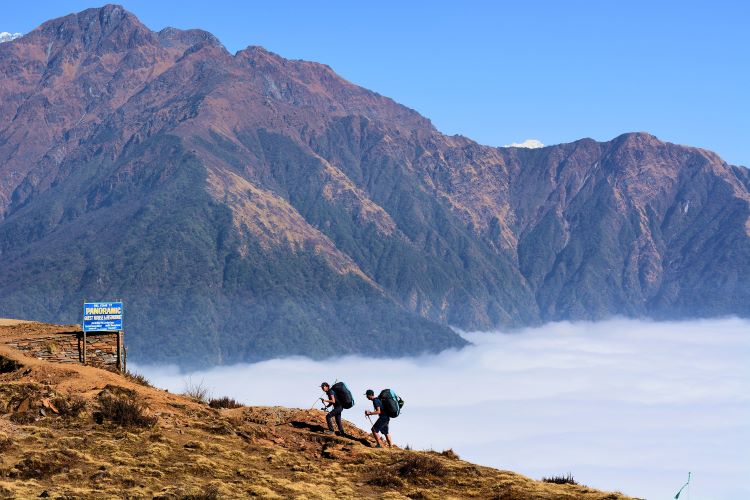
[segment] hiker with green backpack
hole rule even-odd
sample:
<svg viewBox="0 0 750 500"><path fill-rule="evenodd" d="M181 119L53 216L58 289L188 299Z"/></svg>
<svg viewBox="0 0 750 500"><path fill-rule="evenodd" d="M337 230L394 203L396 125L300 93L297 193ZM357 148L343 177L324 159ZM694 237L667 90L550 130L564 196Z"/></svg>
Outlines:
<svg viewBox="0 0 750 500"><path fill-rule="evenodd" d="M377 444L375 448L382 448L382 444L379 433L382 433L385 438L389 448L392 447L392 439L389 430L389 423L391 418L396 418L400 413L401 408L404 404L402 399L395 394L395 392L389 389L384 389L376 398L373 389L368 389L364 395L373 402L374 411L365 411L365 416L375 415L379 415L371 430Z"/></svg>
<svg viewBox="0 0 750 500"><path fill-rule="evenodd" d="M326 382L323 382L320 387L326 394L327 398L319 398L326 408L333 406L333 409L327 413L326 418L328 429L325 434L334 434L333 420L335 419L338 430L338 434L343 436L345 433L343 428L341 414L344 409L349 409L354 405L354 401L350 391L343 382L338 382L331 386Z"/></svg>

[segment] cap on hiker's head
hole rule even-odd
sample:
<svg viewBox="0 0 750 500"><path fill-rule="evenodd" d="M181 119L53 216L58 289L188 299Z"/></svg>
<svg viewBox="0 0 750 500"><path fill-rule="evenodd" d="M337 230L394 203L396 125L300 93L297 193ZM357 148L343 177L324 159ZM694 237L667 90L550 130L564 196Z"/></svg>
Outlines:
<svg viewBox="0 0 750 500"><path fill-rule="evenodd" d="M321 388L325 386L331 387L330 386L327 382L322 382L320 386Z"/></svg>
<svg viewBox="0 0 750 500"><path fill-rule="evenodd" d="M374 391L372 389L368 389L365 394L365 396L374 396Z"/></svg>

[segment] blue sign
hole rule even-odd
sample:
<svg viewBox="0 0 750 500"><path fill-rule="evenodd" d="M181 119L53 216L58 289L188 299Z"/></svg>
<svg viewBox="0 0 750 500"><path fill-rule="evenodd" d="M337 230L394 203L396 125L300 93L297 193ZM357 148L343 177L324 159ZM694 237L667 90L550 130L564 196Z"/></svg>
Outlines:
<svg viewBox="0 0 750 500"><path fill-rule="evenodd" d="M123 323L123 306L122 302L100 302L96 303L84 303L83 316L83 330L86 332L101 331L121 331Z"/></svg>

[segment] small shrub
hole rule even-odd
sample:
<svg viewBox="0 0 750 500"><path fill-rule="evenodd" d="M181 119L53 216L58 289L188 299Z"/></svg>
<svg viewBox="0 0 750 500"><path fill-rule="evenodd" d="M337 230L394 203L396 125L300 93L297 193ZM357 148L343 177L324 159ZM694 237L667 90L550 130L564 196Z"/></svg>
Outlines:
<svg viewBox="0 0 750 500"><path fill-rule="evenodd" d="M29 410L31 411L15 412L11 414L10 419L13 423L24 425L30 424L36 421L38 415L38 411L33 411Z"/></svg>
<svg viewBox="0 0 750 500"><path fill-rule="evenodd" d="M132 382L147 387L153 387L150 381L143 375L138 373L127 371L125 373L125 377Z"/></svg>
<svg viewBox="0 0 750 500"><path fill-rule="evenodd" d="M8 450L13 444L13 440L9 437L3 434L0 434L0 453L2 453Z"/></svg>
<svg viewBox="0 0 750 500"><path fill-rule="evenodd" d="M56 342L52 341L51 341L44 343L43 350L46 352L51 355L53 355L59 351L59 346Z"/></svg>
<svg viewBox="0 0 750 500"><path fill-rule="evenodd" d="M157 422L157 417L153 416L149 416L145 414L145 406L131 397L106 395L100 398L100 419L105 419L110 421L117 425L124 427L152 427Z"/></svg>
<svg viewBox="0 0 750 500"><path fill-rule="evenodd" d="M217 500L219 497L219 488L215 485L206 485L201 493L184 495L181 498L181 500Z"/></svg>
<svg viewBox="0 0 750 500"><path fill-rule="evenodd" d="M430 457L422 455L418 455L407 459L402 463L398 470L399 476L409 479L417 479L429 475L441 477L446 475L448 471L444 465L439 461Z"/></svg>
<svg viewBox="0 0 750 500"><path fill-rule="evenodd" d="M242 407L243 405L239 403L235 400L226 396L221 398L211 398L209 402L209 406L216 409L221 408L229 408L229 409Z"/></svg>
<svg viewBox="0 0 750 500"><path fill-rule="evenodd" d="M77 396L70 398L66 398L62 396L58 396L51 401L58 413L62 417L69 417L76 418L86 409L87 405L86 400L79 396Z"/></svg>
<svg viewBox="0 0 750 500"><path fill-rule="evenodd" d="M5 356L0 356L0 373L10 373L19 369L23 367L23 365L12 359L4 357Z"/></svg>
<svg viewBox="0 0 750 500"><path fill-rule="evenodd" d="M404 486L404 482L399 477L388 471L382 471L382 472L368 480L367 483L373 486L385 488L400 488Z"/></svg>
<svg viewBox="0 0 750 500"><path fill-rule="evenodd" d="M191 378L187 380L185 390L183 393L184 395L197 402L205 404L208 402L209 396L209 391L202 380L198 383L193 383Z"/></svg>
<svg viewBox="0 0 750 500"><path fill-rule="evenodd" d="M459 455L454 452L451 447L451 449L443 450L440 454L442 456L452 460L458 460L460 459Z"/></svg>
<svg viewBox="0 0 750 500"><path fill-rule="evenodd" d="M561 476L543 477L542 482L558 484L568 484L577 485L579 484L573 477L571 473L566 476Z"/></svg>
<svg viewBox="0 0 750 500"><path fill-rule="evenodd" d="M31 479L42 479L63 472L69 471L71 467L78 459L74 451L68 450L54 450L41 453L28 454L21 459L15 466L15 470L11 471L11 476L26 480Z"/></svg>

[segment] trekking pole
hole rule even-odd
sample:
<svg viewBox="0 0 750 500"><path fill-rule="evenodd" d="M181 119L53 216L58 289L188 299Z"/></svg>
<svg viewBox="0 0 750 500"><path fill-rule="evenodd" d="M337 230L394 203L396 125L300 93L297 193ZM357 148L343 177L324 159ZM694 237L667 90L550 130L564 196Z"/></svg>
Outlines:
<svg viewBox="0 0 750 500"><path fill-rule="evenodd" d="M315 408L318 403L322 398L318 397L313 404L310 409L315 409Z"/></svg>

